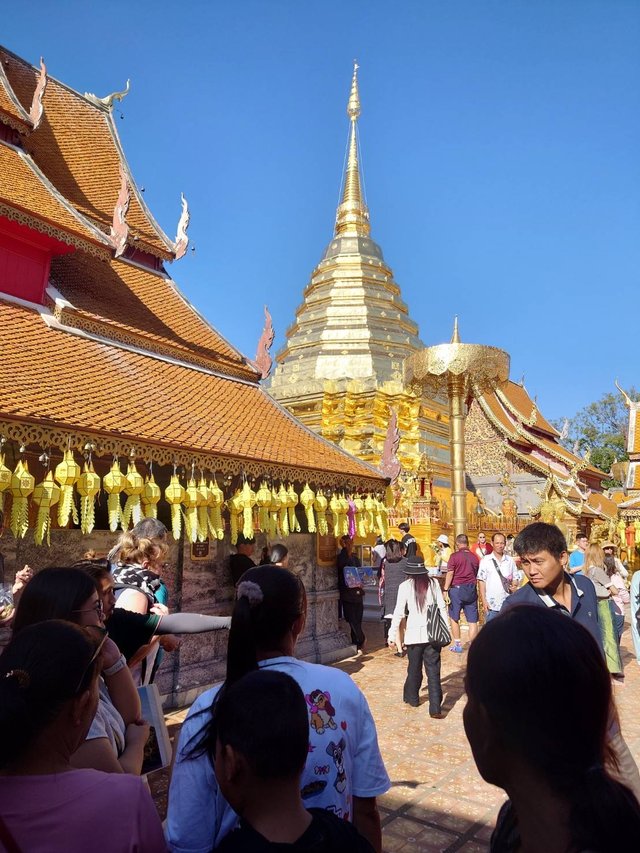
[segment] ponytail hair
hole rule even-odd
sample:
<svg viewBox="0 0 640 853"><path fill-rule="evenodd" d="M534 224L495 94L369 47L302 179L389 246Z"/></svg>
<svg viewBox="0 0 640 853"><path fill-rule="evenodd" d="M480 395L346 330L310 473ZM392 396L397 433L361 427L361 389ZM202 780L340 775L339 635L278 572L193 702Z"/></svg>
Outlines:
<svg viewBox="0 0 640 853"><path fill-rule="evenodd" d="M95 658L98 642L88 629L83 629L69 622L53 619L26 627L14 637L0 656L0 726L3 736L0 740L0 771L11 767L21 760L40 732L58 716L65 702L88 689L98 675L99 659Z"/></svg>
<svg viewBox="0 0 640 853"><path fill-rule="evenodd" d="M570 804L571 838L577 850L593 849L603 853L627 849L625 839L640 838L640 806L630 790L610 776L606 766L615 765L609 730L618 724L613 709L610 677L602 654L595 640L585 628L575 621L544 607L522 605L511 608L487 624L470 646L467 665L466 684L468 697L483 706L503 745L505 753L516 754L545 781L553 792ZM562 719L571 721L568 725L561 725Z"/></svg>
<svg viewBox="0 0 640 853"><path fill-rule="evenodd" d="M237 598L232 614L227 653L227 669L225 681L214 699L211 707L212 717L187 745L187 758L194 758L206 753L211 759L215 753L216 736L215 717L216 702L226 689L249 672L258 669L258 656L261 651L276 651L282 647L284 639L297 619L306 612L306 591L299 577L286 569L271 565L264 565L251 568L244 572L236 591Z"/></svg>

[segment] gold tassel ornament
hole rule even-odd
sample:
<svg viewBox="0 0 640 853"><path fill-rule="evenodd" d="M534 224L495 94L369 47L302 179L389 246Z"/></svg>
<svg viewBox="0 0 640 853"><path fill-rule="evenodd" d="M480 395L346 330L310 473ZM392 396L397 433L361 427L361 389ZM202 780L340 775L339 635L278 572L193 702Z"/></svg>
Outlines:
<svg viewBox="0 0 640 853"><path fill-rule="evenodd" d="M12 473L10 469L5 464L4 454L0 454L0 511L4 511L5 496L11 485Z"/></svg>
<svg viewBox="0 0 640 853"><path fill-rule="evenodd" d="M110 470L103 479L103 488L108 493L107 505L108 511L109 529L113 532L117 531L118 526L122 527L123 514L120 499L120 495L124 489L126 484L126 478L120 468L119 461L115 458Z"/></svg>
<svg viewBox="0 0 640 853"><path fill-rule="evenodd" d="M219 540L223 539L224 535L224 527L221 510L225 500L223 491L219 487L215 478L209 485L210 497L211 502L209 509L209 528L211 535Z"/></svg>
<svg viewBox="0 0 640 853"><path fill-rule="evenodd" d="M192 543L196 542L198 538L198 506L202 499L193 476L188 480L183 501L184 508L185 532L187 540Z"/></svg>
<svg viewBox="0 0 640 853"><path fill-rule="evenodd" d="M304 508L307 520L308 533L316 533L316 523L313 506L314 506L315 495L308 483L306 483L300 495L300 502Z"/></svg>
<svg viewBox="0 0 640 853"><path fill-rule="evenodd" d="M343 493L338 496L338 500L341 536L344 535L348 535L349 531L348 513L349 509L349 503L344 493Z"/></svg>
<svg viewBox="0 0 640 853"><path fill-rule="evenodd" d="M232 497L227 502L227 506L230 516L230 540L232 545L236 545L238 537L239 528L243 521L243 512L242 493L239 488Z"/></svg>
<svg viewBox="0 0 640 853"><path fill-rule="evenodd" d="M282 506L282 502L279 494L274 487L271 492L271 501L269 509L270 522L269 523L269 534L272 539L278 538L282 535L280 527L280 515Z"/></svg>
<svg viewBox="0 0 640 853"><path fill-rule="evenodd" d="M328 500L319 490L315 498L313 506L316 516L316 521L317 531L320 535L325 536L328 534L328 524L326 516L328 505Z"/></svg>
<svg viewBox="0 0 640 853"><path fill-rule="evenodd" d="M300 525L296 515L295 508L299 502L298 496L294 489L293 484L290 484L287 491L287 504L289 527L291 533L300 532Z"/></svg>
<svg viewBox="0 0 640 853"><path fill-rule="evenodd" d="M29 472L27 462L19 460L12 475L10 488L13 500L12 505L10 528L15 538L23 538L28 530L28 499L35 487L35 479Z"/></svg>
<svg viewBox="0 0 640 853"><path fill-rule="evenodd" d="M202 472L198 484L198 488L199 500L197 509L198 525L198 531L197 535L198 541L205 541L208 536L208 513L211 502L211 493Z"/></svg>
<svg viewBox="0 0 640 853"><path fill-rule="evenodd" d="M80 496L80 527L81 531L84 535L88 535L94 529L95 523L95 500L100 490L101 479L94 471L93 462L85 462L84 469L77 482L77 489Z"/></svg>
<svg viewBox="0 0 640 853"><path fill-rule="evenodd" d="M263 480L256 494L256 505L258 508L258 522L260 530L268 534L270 521L269 516L269 509L272 498L271 491L266 481Z"/></svg>
<svg viewBox="0 0 640 853"><path fill-rule="evenodd" d="M375 519L374 515L375 511L375 503L371 494L368 494L365 499L364 506L365 504L365 525L367 533L368 534L374 533L375 529Z"/></svg>
<svg viewBox="0 0 640 853"><path fill-rule="evenodd" d="M75 524L79 523L76 506L73 497L73 488L81 474L81 468L74 458L72 449L68 449L64 454L63 459L55 468L55 479L60 487L60 497L58 503L58 524L60 528L68 527L70 516Z"/></svg>
<svg viewBox="0 0 640 853"><path fill-rule="evenodd" d="M289 535L290 530L288 512L288 494L283 483L281 485L278 494L280 500L279 523L281 535L285 537Z"/></svg>
<svg viewBox="0 0 640 853"><path fill-rule="evenodd" d="M128 496L123 511L123 529L128 529L131 523L135 526L142 519L141 496L144 490L144 480L141 474L138 472L134 461L130 461L125 479L124 493Z"/></svg>
<svg viewBox="0 0 640 853"><path fill-rule="evenodd" d="M377 498L375 499L376 517L376 524L378 535L380 535L384 542L386 541L388 533L387 512L383 502Z"/></svg>
<svg viewBox="0 0 640 853"><path fill-rule="evenodd" d="M353 501L355 506L356 514L355 518L357 534L358 538L365 538L367 534L365 520L365 510L364 501L360 495L354 497Z"/></svg>
<svg viewBox="0 0 640 853"><path fill-rule="evenodd" d="M42 545L46 536L46 543L50 546L51 510L59 500L61 492L60 488L54 481L52 471L48 471L44 479L39 484L35 486L32 497L34 502L38 507L37 519L34 534L34 543L39 546Z"/></svg>
<svg viewBox="0 0 640 853"><path fill-rule="evenodd" d="M171 477L169 485L165 488L165 498L171 509L172 532L174 540L178 541L181 534L182 524L181 505L185 498L185 490L179 481L177 474L175 472Z"/></svg>
<svg viewBox="0 0 640 853"><path fill-rule="evenodd" d="M245 480L242 490L241 496L243 519L243 536L247 539L251 539L254 537L253 514L253 508L256 503L256 493L251 488L249 482Z"/></svg>
<svg viewBox="0 0 640 853"><path fill-rule="evenodd" d="M142 510L144 518L157 518L157 506L161 498L162 493L160 488L155 481L153 473L150 473L146 478L144 488L141 495Z"/></svg>

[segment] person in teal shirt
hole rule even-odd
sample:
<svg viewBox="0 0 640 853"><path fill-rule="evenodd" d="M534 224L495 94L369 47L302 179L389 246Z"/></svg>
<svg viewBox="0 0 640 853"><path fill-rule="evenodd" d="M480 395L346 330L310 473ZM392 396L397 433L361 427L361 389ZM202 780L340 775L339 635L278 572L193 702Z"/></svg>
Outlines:
<svg viewBox="0 0 640 853"><path fill-rule="evenodd" d="M588 544L588 538L586 534L582 532L576 536L576 548L571 554L569 558L569 574L583 574L582 569L584 565L586 548Z"/></svg>

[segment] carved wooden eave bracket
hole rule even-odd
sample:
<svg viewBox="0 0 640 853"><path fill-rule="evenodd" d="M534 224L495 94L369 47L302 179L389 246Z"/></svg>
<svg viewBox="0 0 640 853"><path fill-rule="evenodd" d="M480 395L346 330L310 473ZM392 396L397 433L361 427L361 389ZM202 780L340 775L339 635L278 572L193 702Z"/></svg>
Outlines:
<svg viewBox="0 0 640 853"><path fill-rule="evenodd" d="M39 127L44 111L43 100L47 85L48 80L46 66L42 57L40 59L40 70L29 113L29 117L33 125L34 131Z"/></svg>
<svg viewBox="0 0 640 853"><path fill-rule="evenodd" d="M400 440L400 433L398 427L398 419L396 410L392 408L390 411L390 416L386 435L383 447L382 457L379 469L383 476L388 477L391 485L395 485L401 470L401 464L397 456Z"/></svg>
<svg viewBox="0 0 640 853"><path fill-rule="evenodd" d="M268 378L271 372L273 361L270 351L275 335L271 316L267 306L264 306L265 324L261 336L258 343L255 359L250 362L260 374L262 380Z"/></svg>
<svg viewBox="0 0 640 853"><path fill-rule="evenodd" d="M130 80L127 78L125 89L120 91L114 92L103 98L98 98L95 94L86 92L84 93L84 97L93 103L97 107L111 111L116 100L121 102L130 90Z"/></svg>
<svg viewBox="0 0 640 853"><path fill-rule="evenodd" d="M129 233L129 227L126 221L126 215L128 211L130 200L130 188L128 179L122 164L120 164L120 178L121 182L118 197L113 214L113 221L110 234L112 244L115 250L115 257L120 257L123 253L126 247Z"/></svg>
<svg viewBox="0 0 640 853"><path fill-rule="evenodd" d="M187 233L190 221L190 213L187 200L181 192L181 203L182 207L181 214L178 224L174 247L175 260L180 260L185 254L189 244L189 239Z"/></svg>

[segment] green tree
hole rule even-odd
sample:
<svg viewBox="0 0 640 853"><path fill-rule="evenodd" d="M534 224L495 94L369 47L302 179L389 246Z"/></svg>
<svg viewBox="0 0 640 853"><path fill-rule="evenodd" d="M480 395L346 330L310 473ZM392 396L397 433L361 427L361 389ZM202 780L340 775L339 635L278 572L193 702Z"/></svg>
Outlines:
<svg viewBox="0 0 640 853"><path fill-rule="evenodd" d="M628 409L623 397L619 392L605 394L598 400L581 409L574 417L556 421L554 425L562 434L561 443L568 449L581 456L589 450L591 464L605 472L609 472L614 462L627 460L626 437L628 422ZM640 392L633 387L626 392L632 401L640 399ZM620 480L611 479L603 481L605 486L621 485Z"/></svg>

